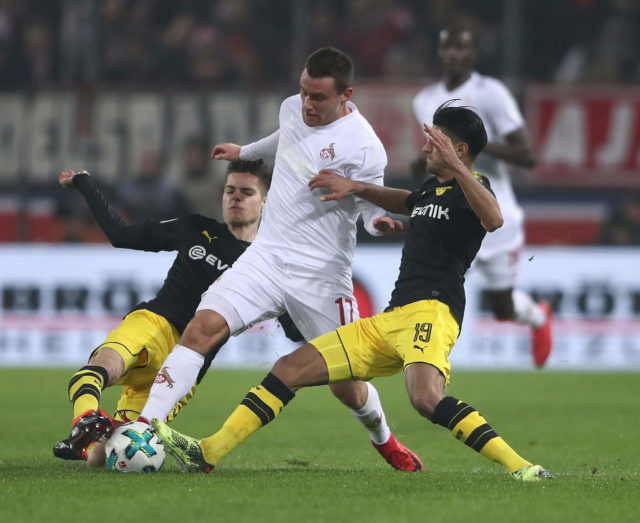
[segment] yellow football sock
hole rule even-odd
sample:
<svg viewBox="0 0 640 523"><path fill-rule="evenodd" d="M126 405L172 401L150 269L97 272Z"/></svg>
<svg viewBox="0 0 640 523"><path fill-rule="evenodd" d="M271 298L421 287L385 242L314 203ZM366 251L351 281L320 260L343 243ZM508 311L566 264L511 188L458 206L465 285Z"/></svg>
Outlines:
<svg viewBox="0 0 640 523"><path fill-rule="evenodd" d="M253 387L234 411L225 422L222 428L212 436L202 439L201 446L205 460L210 464L215 465L238 445L261 427L273 420L293 397L294 393L289 389L274 375L269 373L259 386Z"/></svg>
<svg viewBox="0 0 640 523"><path fill-rule="evenodd" d="M502 438L498 436L486 443L480 452L483 456L502 465L510 474L523 466L532 465L532 463L524 459L511 448Z"/></svg>
<svg viewBox="0 0 640 523"><path fill-rule="evenodd" d="M102 391L108 381L108 375L106 370L100 366L85 366L77 371L71 379L68 388L69 399L73 406L73 415L74 419L89 410L97 410Z"/></svg>
<svg viewBox="0 0 640 523"><path fill-rule="evenodd" d="M448 395L437 405L431 418L432 422L448 428L453 436L485 457L502 465L510 473L523 466L532 464L514 451L493 429L481 415L472 407Z"/></svg>

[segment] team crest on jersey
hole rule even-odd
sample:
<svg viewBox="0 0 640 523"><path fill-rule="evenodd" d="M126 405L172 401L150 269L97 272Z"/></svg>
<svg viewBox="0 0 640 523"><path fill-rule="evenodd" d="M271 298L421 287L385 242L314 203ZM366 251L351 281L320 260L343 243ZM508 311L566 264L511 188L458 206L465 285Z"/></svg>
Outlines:
<svg viewBox="0 0 640 523"><path fill-rule="evenodd" d="M324 148L320 151L320 157L325 160L330 158L332 160L335 158L334 143L331 143L328 147Z"/></svg>
<svg viewBox="0 0 640 523"><path fill-rule="evenodd" d="M437 187L436 190L436 196L440 196L444 194L446 190L453 188L450 186L446 186L444 187Z"/></svg>

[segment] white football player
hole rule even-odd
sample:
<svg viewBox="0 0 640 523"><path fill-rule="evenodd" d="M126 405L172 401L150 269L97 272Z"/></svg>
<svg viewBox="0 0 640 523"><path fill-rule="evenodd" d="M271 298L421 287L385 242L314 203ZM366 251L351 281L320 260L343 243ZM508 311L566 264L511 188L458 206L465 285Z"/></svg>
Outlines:
<svg viewBox="0 0 640 523"><path fill-rule="evenodd" d="M371 234L377 234L372 222L385 211L354 196L338 201L321 201L322 189L310 190L308 182L322 170L331 170L351 179L381 185L387 160L383 146L370 125L350 100L352 94L353 64L348 55L334 48L322 48L308 56L300 80L300 94L284 99L280 109L278 131L262 140L242 147L227 142L213 147L212 158L228 160L275 157L272 183L256 240L225 273L204 293L196 314L164 365L172 370L173 388L157 379L141 415L148 420L165 417L177 400L192 387L205 354L219 346L231 335L236 335L257 322L277 316L286 310L305 339L309 340L359 318L358 309L353 293L351 268L356 239L356 219L362 214L365 227ZM422 464L415 454L395 439L388 426L376 390L371 384L358 381L332 385L333 392L368 430L374 446L392 467L408 471L422 471ZM264 388L286 386L275 379L262 384Z"/></svg>

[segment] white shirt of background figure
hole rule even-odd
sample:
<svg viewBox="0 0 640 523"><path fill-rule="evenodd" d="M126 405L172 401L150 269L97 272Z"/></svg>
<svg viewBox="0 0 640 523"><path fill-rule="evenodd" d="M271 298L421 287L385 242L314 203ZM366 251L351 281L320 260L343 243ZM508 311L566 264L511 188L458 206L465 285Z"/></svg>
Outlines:
<svg viewBox="0 0 640 523"><path fill-rule="evenodd" d="M255 245L261 246L291 262L299 261L311 267L326 269L328 263L332 266L351 266L356 240L356 222L358 215L362 214L365 227L370 234L378 235L372 224L374 218L386 214L382 209L359 198L351 196L338 201L320 201L320 195L328 191L319 189L309 190L308 182L323 169L330 169L348 178L383 186L383 173L387 160L384 148L371 126L351 101L347 102L350 113L327 125L311 127L305 124L302 117L302 102L299 94L285 99L281 105L279 119L280 129L267 138L242 147L240 151L240 159L253 160L276 155L272 181Z"/></svg>
<svg viewBox="0 0 640 523"><path fill-rule="evenodd" d="M485 124L488 142L502 142L505 136L524 127L524 120L516 102L503 83L494 78L484 76L474 71L466 82L453 90L448 90L444 79L427 87L417 94L413 101L414 114L419 124L427 123L431 125L434 112L443 103L452 99L459 99L451 105L467 106L476 111ZM504 227L486 236L478 255L479 259L489 258L500 252L516 250L524 243L523 221L524 215L514 195L507 166L505 162L489 154L480 153L475 163L475 169L489 178L491 187L499 202L504 219Z"/></svg>

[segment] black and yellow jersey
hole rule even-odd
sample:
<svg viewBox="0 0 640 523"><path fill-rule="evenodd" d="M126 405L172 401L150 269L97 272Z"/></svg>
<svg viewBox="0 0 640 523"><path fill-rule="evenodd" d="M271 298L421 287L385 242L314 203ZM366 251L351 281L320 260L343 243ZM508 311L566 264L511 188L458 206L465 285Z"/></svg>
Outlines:
<svg viewBox="0 0 640 523"><path fill-rule="evenodd" d="M149 220L133 224L127 222L113 208L90 176L85 174L77 174L72 181L85 198L95 218L111 243L115 247L155 252L166 251L177 251L177 255L156 297L149 301L140 303L131 310L147 309L166 318L181 334L194 314L202 293L243 253L249 243L238 240L224 224L200 215L189 215L164 222Z"/></svg>
<svg viewBox="0 0 640 523"><path fill-rule="evenodd" d="M77 174L72 181L85 198L96 220L114 247L155 252L166 251L177 251L177 255L165 278L164 282L155 298L137 305L132 310L146 309L164 317L181 333L194 315L203 292L234 263L250 243L237 239L229 230L225 224L204 216L195 214L161 222L149 220L131 225L116 212L90 176L86 174ZM280 318L287 335L295 341L301 339L290 319L286 315Z"/></svg>
<svg viewBox="0 0 640 523"><path fill-rule="evenodd" d="M177 251L177 255L165 278L163 285L152 300L138 304L133 310L144 308L164 317L181 333L195 313L203 292L230 267L250 243L239 240L231 233L225 224L201 215L188 215L176 219L160 222L148 220L139 224L135 236L130 236L146 251Z"/></svg>
<svg viewBox="0 0 640 523"><path fill-rule="evenodd" d="M455 178L440 183L434 175L425 181L420 190L410 193L406 200L408 208L412 210L409 222L409 228L402 255L399 273L388 309L421 300L432 299L438 300L448 305L452 313L461 326L465 307L464 276L480 247L486 232L479 218L469 205L461 188ZM476 179L491 191L490 184L486 177L474 172Z"/></svg>

